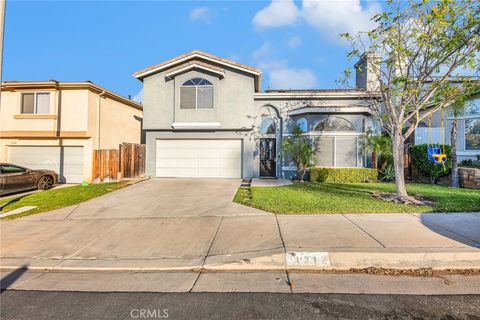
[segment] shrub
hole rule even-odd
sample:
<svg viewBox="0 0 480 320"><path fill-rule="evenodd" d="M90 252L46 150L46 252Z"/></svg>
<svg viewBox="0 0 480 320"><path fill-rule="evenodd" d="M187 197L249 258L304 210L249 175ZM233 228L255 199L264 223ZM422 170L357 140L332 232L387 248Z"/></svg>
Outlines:
<svg viewBox="0 0 480 320"><path fill-rule="evenodd" d="M460 166L463 167L476 168L480 169L480 160L475 160L467 159L469 160L464 160L460 162Z"/></svg>
<svg viewBox="0 0 480 320"><path fill-rule="evenodd" d="M369 168L322 168L316 167L310 169L310 182L317 182L350 183L376 182L378 179L378 170Z"/></svg>
<svg viewBox="0 0 480 320"><path fill-rule="evenodd" d="M428 144L422 144L420 145L415 145L410 147L410 153L413 166L419 170L423 174L431 178L432 182L435 183L437 179L450 173L451 165L451 150L450 146L446 145L445 147L441 146L442 150L447 156L447 161L443 164L436 164L428 159L428 154L427 150Z"/></svg>

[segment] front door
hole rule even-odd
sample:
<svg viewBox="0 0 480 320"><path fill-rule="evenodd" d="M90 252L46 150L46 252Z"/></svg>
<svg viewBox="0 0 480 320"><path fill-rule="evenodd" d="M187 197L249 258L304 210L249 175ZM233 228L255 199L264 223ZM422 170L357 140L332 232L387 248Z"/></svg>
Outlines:
<svg viewBox="0 0 480 320"><path fill-rule="evenodd" d="M260 141L260 177L276 177L276 138L261 138Z"/></svg>

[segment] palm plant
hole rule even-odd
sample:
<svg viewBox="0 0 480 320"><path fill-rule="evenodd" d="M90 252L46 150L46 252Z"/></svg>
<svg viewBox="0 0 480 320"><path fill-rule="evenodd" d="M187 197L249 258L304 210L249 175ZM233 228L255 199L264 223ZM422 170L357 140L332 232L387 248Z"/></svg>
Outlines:
<svg viewBox="0 0 480 320"><path fill-rule="evenodd" d="M297 176L298 180L303 181L308 168L312 165L314 153L315 153L310 140L306 137L302 136L302 130L298 125L293 128L293 135L285 139L282 143L282 149L285 154L290 157L295 164L297 168Z"/></svg>
<svg viewBox="0 0 480 320"><path fill-rule="evenodd" d="M383 168L387 161L387 160L392 158L392 142L391 138L387 135L381 134L373 134L373 132L369 130L366 134L366 150L372 152L372 168L378 169L379 167ZM383 163L379 166L378 162L381 157Z"/></svg>

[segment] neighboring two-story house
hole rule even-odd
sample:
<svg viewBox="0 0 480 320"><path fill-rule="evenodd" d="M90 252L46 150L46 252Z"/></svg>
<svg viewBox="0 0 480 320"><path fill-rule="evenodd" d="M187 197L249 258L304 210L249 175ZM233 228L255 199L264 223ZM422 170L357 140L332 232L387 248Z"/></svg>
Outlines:
<svg viewBox="0 0 480 320"><path fill-rule="evenodd" d="M299 125L305 135L311 138L316 151L316 165L332 167L363 167L368 165L369 158L364 147L364 135L369 128L376 129L367 101L373 94L370 56L365 55L359 63L356 89L346 90L269 90L261 92L261 70L199 51L193 51L137 72L133 75L143 83L144 128L146 135L147 160L146 167L147 175L154 177L199 177L232 178L261 177L292 177L296 169L281 151L282 140L290 135L295 125Z"/></svg>
<svg viewBox="0 0 480 320"><path fill-rule="evenodd" d="M480 157L480 97L477 96L466 102L464 107L458 111L457 118L457 157L458 161L466 160L470 159L475 160ZM414 131L414 144L441 144L451 145L451 135L452 125L455 118L452 107L448 107L445 111L439 111L433 114L430 121L426 120Z"/></svg>
<svg viewBox="0 0 480 320"><path fill-rule="evenodd" d="M142 106L141 105L90 82L60 82L52 80L49 81L9 81L2 83L0 111L0 162L7 162L25 166L34 169L52 169L59 173L59 181L68 183L91 182L92 176L93 150L104 149L117 149L121 142L141 143Z"/></svg>

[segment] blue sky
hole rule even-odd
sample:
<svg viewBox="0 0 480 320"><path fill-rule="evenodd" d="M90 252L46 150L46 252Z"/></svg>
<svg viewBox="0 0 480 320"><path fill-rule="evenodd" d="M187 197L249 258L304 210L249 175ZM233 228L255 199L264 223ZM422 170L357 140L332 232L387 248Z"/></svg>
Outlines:
<svg viewBox="0 0 480 320"><path fill-rule="evenodd" d="M194 49L198 49L262 69L264 76L263 89L294 88L333 88L345 67L354 63L346 58L347 47L337 35L342 32L364 30L371 27L370 17L382 7L376 1L350 0L334 1L324 0L222 1L102 1L60 1L25 1L7 0L4 58L4 80L45 80L76 81L89 80L121 94L134 96L140 91L142 83L132 77L132 73L147 66L158 63Z"/></svg>

